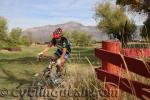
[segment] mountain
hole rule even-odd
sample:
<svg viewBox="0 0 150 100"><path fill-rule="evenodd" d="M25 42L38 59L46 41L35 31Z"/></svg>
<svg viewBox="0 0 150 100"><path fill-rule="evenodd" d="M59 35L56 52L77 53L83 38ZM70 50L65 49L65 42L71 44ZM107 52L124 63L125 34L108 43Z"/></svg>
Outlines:
<svg viewBox="0 0 150 100"><path fill-rule="evenodd" d="M85 26L79 23L75 22L67 22L67 23L55 25L49 25L38 27L30 28L23 31L22 34L27 36L31 39L29 40L35 41L33 42L40 41L45 42L50 40L50 37L52 33L56 28L60 27L64 30L62 31L72 32L76 30L78 31L85 32L88 34L90 34L93 38L94 39L98 41L105 40L109 39L108 38L107 34L103 33L101 32L103 31L99 31L96 26Z"/></svg>

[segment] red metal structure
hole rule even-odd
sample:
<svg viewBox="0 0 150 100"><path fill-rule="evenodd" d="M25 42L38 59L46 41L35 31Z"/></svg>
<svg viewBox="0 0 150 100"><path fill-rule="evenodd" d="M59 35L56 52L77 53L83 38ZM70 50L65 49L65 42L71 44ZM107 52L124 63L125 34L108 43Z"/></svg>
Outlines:
<svg viewBox="0 0 150 100"><path fill-rule="evenodd" d="M140 60L133 58L125 56L124 57L121 53L120 55L121 48L120 50L120 44L119 42L103 41L102 44L102 49L98 48L95 49L95 53L96 57L100 58L102 61L102 67L97 68L95 69L97 76L97 78L103 81L110 82L114 84L115 84L116 87L114 88L118 88L138 97L141 99L145 100L145 96L147 98L150 98L150 86L139 82L122 77L121 74L122 72L126 72L130 71L142 76L143 77L150 78L150 63L148 62L144 62Z"/></svg>
<svg viewBox="0 0 150 100"><path fill-rule="evenodd" d="M150 49L148 48L138 49L140 48L126 48L122 50L124 55L131 57L137 58L142 57L150 57Z"/></svg>

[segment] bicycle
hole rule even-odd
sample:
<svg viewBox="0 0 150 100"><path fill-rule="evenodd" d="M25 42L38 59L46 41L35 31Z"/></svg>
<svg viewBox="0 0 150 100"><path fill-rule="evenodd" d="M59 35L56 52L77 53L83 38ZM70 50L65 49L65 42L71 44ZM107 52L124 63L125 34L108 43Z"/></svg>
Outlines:
<svg viewBox="0 0 150 100"><path fill-rule="evenodd" d="M41 89L42 88L50 88L59 87L60 84L62 84L60 83L64 81L66 74L66 67L64 64L63 69L62 75L60 78L58 75L58 70L57 59L56 59L53 57L49 57L50 61L48 66L41 72L43 73L39 73L35 74L33 79L32 86L30 87L34 88L33 87ZM42 61L43 58L47 56L40 55L38 58L38 61Z"/></svg>

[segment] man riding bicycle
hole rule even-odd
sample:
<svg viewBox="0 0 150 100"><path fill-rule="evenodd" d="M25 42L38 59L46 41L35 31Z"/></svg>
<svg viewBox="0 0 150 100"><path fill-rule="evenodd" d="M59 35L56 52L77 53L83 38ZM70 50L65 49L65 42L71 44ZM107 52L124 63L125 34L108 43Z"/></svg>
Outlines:
<svg viewBox="0 0 150 100"><path fill-rule="evenodd" d="M54 59L57 59L57 66L58 64L57 68L58 66L57 70L58 70L57 72L59 73L57 73L59 77L63 74L62 73L63 66L66 61L69 57L71 52L71 45L68 39L63 36L63 32L61 28L57 28L53 33L52 37L53 37L49 44L47 46L43 51L38 54L39 55L45 55L48 51L50 47L55 46L57 47L56 53L55 51L53 58L54 56Z"/></svg>

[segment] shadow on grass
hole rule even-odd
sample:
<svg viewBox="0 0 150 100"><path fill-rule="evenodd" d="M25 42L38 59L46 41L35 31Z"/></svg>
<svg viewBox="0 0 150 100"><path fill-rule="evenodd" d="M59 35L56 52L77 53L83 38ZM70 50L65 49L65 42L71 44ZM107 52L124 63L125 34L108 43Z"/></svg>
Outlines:
<svg viewBox="0 0 150 100"><path fill-rule="evenodd" d="M33 73L32 75L31 72L25 70L24 72L24 76L29 76L29 78L27 79L23 78L19 78L15 76L15 74L10 71L5 69L2 67L0 67L0 69L4 75L5 76L0 76L0 78L6 80L8 83L13 84L11 83L15 83L19 84L15 87L18 88L22 86L22 85L29 84L29 86L32 82L32 77Z"/></svg>
<svg viewBox="0 0 150 100"><path fill-rule="evenodd" d="M31 64L38 65L39 63L44 65L48 65L49 61L50 60L46 58L42 60L42 62L37 61L36 57L20 57L22 58L8 59L1 59L0 62L1 63L16 64L16 63L19 64L25 64L30 65ZM81 55L79 58L78 55L74 56L71 55L71 56L68 61L71 63L86 64L88 64L88 62L85 58L85 55ZM87 56L91 62L91 63L95 64L96 61L97 63L98 59L94 56L90 56L92 55L88 56Z"/></svg>
<svg viewBox="0 0 150 100"><path fill-rule="evenodd" d="M94 53L94 49L73 49L71 53L74 54L78 53L81 52L79 53L89 54L93 54Z"/></svg>
<svg viewBox="0 0 150 100"><path fill-rule="evenodd" d="M39 62L39 60L38 62L36 57L20 57L22 58L9 59L1 59L0 62L4 63L2 62L7 63L14 63L27 64L38 64ZM50 60L46 59L42 59L44 60L41 62L39 63L46 63Z"/></svg>

